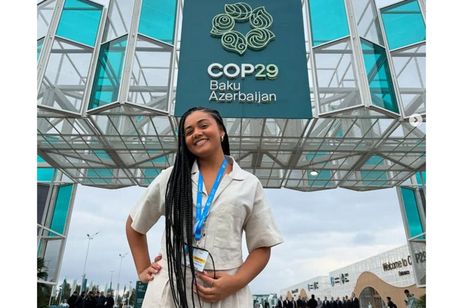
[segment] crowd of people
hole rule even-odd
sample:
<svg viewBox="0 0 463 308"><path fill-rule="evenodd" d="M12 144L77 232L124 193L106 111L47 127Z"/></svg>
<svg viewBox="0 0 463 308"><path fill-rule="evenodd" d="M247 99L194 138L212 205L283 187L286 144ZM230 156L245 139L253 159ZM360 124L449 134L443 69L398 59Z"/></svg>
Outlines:
<svg viewBox="0 0 463 308"><path fill-rule="evenodd" d="M80 296L76 291L68 298L67 303L69 304L69 308L113 308L115 302L112 293L108 292L106 296L105 296L104 292L94 291L85 292L81 292Z"/></svg>
<svg viewBox="0 0 463 308"><path fill-rule="evenodd" d="M342 298L337 297L335 300L332 296L330 300L326 297L322 300L319 298L315 299L315 297L312 293L310 300L304 297L300 297L296 299L290 299L287 297L283 300L281 295L277 303L277 308L360 308L359 300L353 292L351 297L346 296Z"/></svg>
<svg viewBox="0 0 463 308"><path fill-rule="evenodd" d="M326 297L322 300L319 298L315 299L313 293L308 301L306 297L291 298L290 300L287 296L283 301L282 295L278 300L276 308L360 308L360 303L358 299L353 292L351 297L346 296L342 298L337 297L335 300L332 296L330 300ZM405 297L405 303L407 308L416 308L416 299L413 294L410 293L408 289L404 291ZM391 297L387 297L387 302L386 304L388 308L397 308L397 305L392 301ZM368 303L368 308L372 308L373 307L371 303ZM268 306L263 306L265 308Z"/></svg>

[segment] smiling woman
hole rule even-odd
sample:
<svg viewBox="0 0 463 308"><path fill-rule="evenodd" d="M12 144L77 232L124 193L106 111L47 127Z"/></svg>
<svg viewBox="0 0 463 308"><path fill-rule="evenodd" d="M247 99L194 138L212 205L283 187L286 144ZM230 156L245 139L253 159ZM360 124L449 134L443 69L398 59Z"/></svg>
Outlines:
<svg viewBox="0 0 463 308"><path fill-rule="evenodd" d="M131 212L126 225L127 236L140 281L149 282L142 308L155 307L198 307L206 303L212 303L212 307L252 307L252 298L248 285L266 266L270 257L271 247L282 243L282 238L276 226L269 206L263 193L263 188L257 177L241 169L230 155L227 132L220 114L216 111L201 107L196 107L187 111L180 120L178 132L178 148L174 166L162 171L150 185L145 194ZM151 263L148 251L146 233L163 214L167 218L162 242L160 255ZM246 231L246 239L249 255L243 263L241 245L243 231Z"/></svg>

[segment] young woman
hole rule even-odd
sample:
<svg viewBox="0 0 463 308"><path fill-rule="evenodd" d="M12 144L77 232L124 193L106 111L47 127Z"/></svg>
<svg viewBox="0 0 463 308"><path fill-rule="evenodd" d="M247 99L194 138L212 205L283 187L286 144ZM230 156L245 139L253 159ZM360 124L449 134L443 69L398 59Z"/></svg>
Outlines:
<svg viewBox="0 0 463 308"><path fill-rule="evenodd" d="M283 239L276 227L269 207L265 199L262 186L257 177L241 169L230 155L227 132L220 114L216 111L201 107L196 107L187 111L180 120L178 132L178 148L174 166L163 170L149 186L146 192L131 212L126 223L126 233L140 281L149 282L142 308L161 307L228 307L233 308L252 307L252 298L248 285L263 269L269 260L271 247L281 243ZM167 220L161 246L160 255L151 263L148 251L146 233L158 220L163 214ZM243 230L246 234L246 241L249 254L243 263L241 246Z"/></svg>

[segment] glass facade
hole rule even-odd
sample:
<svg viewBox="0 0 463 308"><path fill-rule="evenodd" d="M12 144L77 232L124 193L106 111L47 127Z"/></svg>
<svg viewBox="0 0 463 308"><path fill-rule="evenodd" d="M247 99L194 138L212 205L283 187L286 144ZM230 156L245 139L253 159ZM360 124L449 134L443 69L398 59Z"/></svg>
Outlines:
<svg viewBox="0 0 463 308"><path fill-rule="evenodd" d="M349 35L349 31L344 0L311 0L309 2L310 22L312 34L312 43L314 47L324 43L338 39Z"/></svg>
<svg viewBox="0 0 463 308"><path fill-rule="evenodd" d="M90 46L95 46L97 36L102 13L102 6L85 0L66 0L61 15L56 34L64 38Z"/></svg>
<svg viewBox="0 0 463 308"><path fill-rule="evenodd" d="M405 1L395 5L381 9L381 14L384 26L388 44L390 50L392 50L420 42L424 41L426 37L425 25L418 0L414 0L410 1Z"/></svg>
<svg viewBox="0 0 463 308"><path fill-rule="evenodd" d="M361 41L364 63L368 81L372 104L395 113L399 113L397 102L390 71L385 49L366 40L362 39Z"/></svg>
<svg viewBox="0 0 463 308"><path fill-rule="evenodd" d="M416 112L425 113L424 43L390 51L386 46L385 23L373 0L302 0L301 25L304 30L307 64L310 92L310 104L315 115L313 119L242 118L226 118L233 155L240 157L244 168L258 175L265 187L284 187L306 191L337 187L364 190L395 186L407 179L425 162L425 135L419 127L411 130L403 119ZM176 133L179 121L173 116L176 104L177 75L182 46L180 25L184 12L177 8L178 2L173 0L108 0L102 7L88 0L59 0L64 6L55 7L56 1L41 2L38 6L38 40L42 40L47 54L39 57L38 73L39 147L55 165L60 167L74 180L83 184L116 188L122 185L146 185L158 170L172 165L172 160L162 166L149 161L154 158L150 151L170 158L177 145ZM374 168L364 163L365 153L377 153L385 160ZM393 9L413 2L403 1L386 9ZM404 131L402 135L389 134L395 127ZM308 173L315 168L319 177L311 178ZM316 155L307 161L307 153ZM357 169L353 172L349 171L354 165ZM83 27L70 27L80 23ZM70 115L73 121L65 119Z"/></svg>
<svg viewBox="0 0 463 308"><path fill-rule="evenodd" d="M141 13L138 32L149 37L171 44L173 44L175 27L177 0L143 0L142 3Z"/></svg>
<svg viewBox="0 0 463 308"><path fill-rule="evenodd" d="M73 184L69 184L67 185L63 185L58 187L57 197L55 203L52 220L51 219L50 229L58 233L63 234L64 232L65 225L67 221L68 211L70 204L72 193L73 188ZM54 236L54 233L50 232L49 236Z"/></svg>
<svg viewBox="0 0 463 308"><path fill-rule="evenodd" d="M364 169L371 169L369 170L364 170L360 171L361 177L365 185L370 186L380 186L378 187L384 186L387 182L388 178L386 172L381 170L385 169L385 160L381 156L373 155L365 162Z"/></svg>
<svg viewBox="0 0 463 308"><path fill-rule="evenodd" d="M93 51L91 48L58 38L56 38L49 56L49 64L46 69L44 77L38 95L38 103L45 106L52 107L59 110L68 111L76 113L80 112L83 104L84 94L87 82L87 78Z"/></svg>
<svg viewBox="0 0 463 308"><path fill-rule="evenodd" d="M405 213L407 222L408 230L410 238L420 235L424 232L420 216L418 209L418 206L414 188L402 187L400 189L402 195Z"/></svg>
<svg viewBox="0 0 463 308"><path fill-rule="evenodd" d="M118 97L120 85L127 41L127 37L125 36L102 45L99 54L98 61L88 108L89 110L112 103L118 100Z"/></svg>
<svg viewBox="0 0 463 308"><path fill-rule="evenodd" d="M37 60L39 59L41 51L43 46L44 38L40 39L37 42Z"/></svg>
<svg viewBox="0 0 463 308"><path fill-rule="evenodd" d="M347 39L337 43L325 45L318 48L314 49L315 67L317 75L319 107L320 106L320 113L324 113L361 105L360 95L358 85L355 69L352 48L349 40Z"/></svg>
<svg viewBox="0 0 463 308"><path fill-rule="evenodd" d="M167 112L168 110L168 97L169 73L171 60L173 51L171 47L152 40L139 35L136 45L135 52L135 60L133 64L129 90L129 101L139 105Z"/></svg>

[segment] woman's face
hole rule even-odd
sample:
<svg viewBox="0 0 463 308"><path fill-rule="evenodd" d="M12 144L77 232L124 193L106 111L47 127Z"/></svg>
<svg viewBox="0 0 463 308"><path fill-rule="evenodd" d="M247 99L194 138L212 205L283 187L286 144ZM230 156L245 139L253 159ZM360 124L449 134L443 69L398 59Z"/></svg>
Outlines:
<svg viewBox="0 0 463 308"><path fill-rule="evenodd" d="M197 157L207 157L216 153L216 151L222 151L221 142L221 137L224 133L223 129L218 124L211 114L203 111L195 111L186 117L184 128L185 142L189 151Z"/></svg>

